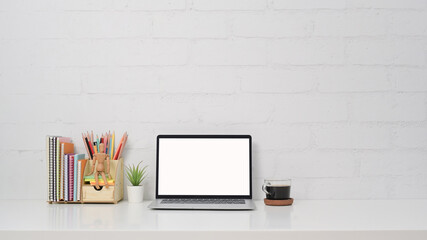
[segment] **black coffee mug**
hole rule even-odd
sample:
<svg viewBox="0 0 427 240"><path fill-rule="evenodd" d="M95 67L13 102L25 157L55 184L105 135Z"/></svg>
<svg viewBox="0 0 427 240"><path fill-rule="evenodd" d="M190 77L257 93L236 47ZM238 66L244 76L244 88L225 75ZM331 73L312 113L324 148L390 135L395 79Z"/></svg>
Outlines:
<svg viewBox="0 0 427 240"><path fill-rule="evenodd" d="M272 200L283 200L288 199L290 198L291 180L292 179L278 180L266 179L263 184L262 189L266 194L266 198Z"/></svg>

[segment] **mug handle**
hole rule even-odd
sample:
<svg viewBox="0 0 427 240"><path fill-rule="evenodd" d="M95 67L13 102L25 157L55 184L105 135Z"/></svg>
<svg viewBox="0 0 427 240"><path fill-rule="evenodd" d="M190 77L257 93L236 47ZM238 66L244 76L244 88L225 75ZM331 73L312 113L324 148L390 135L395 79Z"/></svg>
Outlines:
<svg viewBox="0 0 427 240"><path fill-rule="evenodd" d="M266 189L266 185L264 184L262 185L262 189L266 194L270 195L270 194Z"/></svg>

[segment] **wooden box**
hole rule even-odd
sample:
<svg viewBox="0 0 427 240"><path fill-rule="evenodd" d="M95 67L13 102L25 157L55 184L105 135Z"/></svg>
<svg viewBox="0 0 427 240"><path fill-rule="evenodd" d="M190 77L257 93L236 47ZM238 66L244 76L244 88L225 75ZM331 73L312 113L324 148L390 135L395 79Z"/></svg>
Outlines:
<svg viewBox="0 0 427 240"><path fill-rule="evenodd" d="M110 160L110 172L114 181L114 186L109 186L108 190L104 185L99 191L93 186L87 183L83 184L81 193L82 193L81 197L83 203L117 203L123 199L124 169L123 163L124 161L122 157L118 160ZM93 160L89 160L85 168L84 175L88 175L92 168L92 164Z"/></svg>

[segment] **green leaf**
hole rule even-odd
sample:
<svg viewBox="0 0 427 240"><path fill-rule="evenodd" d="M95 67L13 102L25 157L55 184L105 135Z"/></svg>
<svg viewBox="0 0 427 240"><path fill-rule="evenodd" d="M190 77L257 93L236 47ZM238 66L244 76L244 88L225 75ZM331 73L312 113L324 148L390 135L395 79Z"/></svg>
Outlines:
<svg viewBox="0 0 427 240"><path fill-rule="evenodd" d="M146 177L147 175L147 167L149 166L145 166L140 168L140 164L142 164L142 161L135 166L134 164L126 166L125 168L126 170L126 176L129 181L133 186L137 186L141 184Z"/></svg>

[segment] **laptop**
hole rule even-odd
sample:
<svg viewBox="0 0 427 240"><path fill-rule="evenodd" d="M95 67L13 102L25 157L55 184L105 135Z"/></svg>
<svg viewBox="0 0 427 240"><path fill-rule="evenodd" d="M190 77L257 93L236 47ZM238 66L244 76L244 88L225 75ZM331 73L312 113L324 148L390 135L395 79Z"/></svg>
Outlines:
<svg viewBox="0 0 427 240"><path fill-rule="evenodd" d="M154 209L178 209L247 210L254 209L254 204L252 200L252 179L251 160L252 140L250 135L158 135L157 140L156 191L156 199L148 207Z"/></svg>

